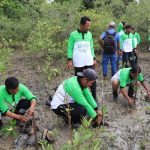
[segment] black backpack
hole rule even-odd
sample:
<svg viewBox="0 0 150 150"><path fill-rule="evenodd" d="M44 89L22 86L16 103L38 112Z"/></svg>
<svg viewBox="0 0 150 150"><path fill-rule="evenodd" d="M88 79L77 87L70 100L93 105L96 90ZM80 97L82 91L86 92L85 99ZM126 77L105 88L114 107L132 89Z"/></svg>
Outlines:
<svg viewBox="0 0 150 150"><path fill-rule="evenodd" d="M106 32L106 36L104 40L104 53L107 54L115 54L116 49L115 38L114 40L116 33L115 31L113 34L110 34L107 30Z"/></svg>

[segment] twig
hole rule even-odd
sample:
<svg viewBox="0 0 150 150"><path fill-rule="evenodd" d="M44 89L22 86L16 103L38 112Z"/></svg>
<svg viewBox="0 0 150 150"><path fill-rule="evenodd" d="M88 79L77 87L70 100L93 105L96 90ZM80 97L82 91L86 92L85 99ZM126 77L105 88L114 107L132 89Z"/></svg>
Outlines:
<svg viewBox="0 0 150 150"><path fill-rule="evenodd" d="M38 146L37 135L37 129L35 121L35 114L33 112L33 126L35 138L35 149L38 150Z"/></svg>

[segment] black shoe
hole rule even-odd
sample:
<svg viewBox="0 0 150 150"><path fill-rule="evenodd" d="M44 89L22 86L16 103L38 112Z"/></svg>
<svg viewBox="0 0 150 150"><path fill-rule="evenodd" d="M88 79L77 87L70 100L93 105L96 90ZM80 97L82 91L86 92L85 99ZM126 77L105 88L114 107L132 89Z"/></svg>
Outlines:
<svg viewBox="0 0 150 150"><path fill-rule="evenodd" d="M118 96L118 95L117 91L113 91L113 99L116 100L117 100Z"/></svg>

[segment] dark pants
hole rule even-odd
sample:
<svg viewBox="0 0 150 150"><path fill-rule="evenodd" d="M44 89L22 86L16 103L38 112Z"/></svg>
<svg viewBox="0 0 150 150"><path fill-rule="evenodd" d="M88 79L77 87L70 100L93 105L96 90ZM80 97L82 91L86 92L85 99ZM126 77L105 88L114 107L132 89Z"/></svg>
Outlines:
<svg viewBox="0 0 150 150"><path fill-rule="evenodd" d="M123 66L124 67L129 67L130 64L130 68L131 67L137 63L137 56L135 52L133 51L131 52L123 52L122 60ZM128 64L129 61L129 66Z"/></svg>
<svg viewBox="0 0 150 150"><path fill-rule="evenodd" d="M84 69L90 68L94 69L94 66L85 66L83 67L75 67L75 75L76 77L78 72L83 72ZM95 81L90 88L91 90L92 95L96 102L96 81Z"/></svg>
<svg viewBox="0 0 150 150"><path fill-rule="evenodd" d="M128 90L128 95L130 98L134 98L135 90L136 87L134 86L136 85L130 84Z"/></svg>
<svg viewBox="0 0 150 150"><path fill-rule="evenodd" d="M29 108L31 104L31 101L30 101L26 99L21 99L17 105L15 111L15 113L20 115L24 115Z"/></svg>
<svg viewBox="0 0 150 150"><path fill-rule="evenodd" d="M86 109L82 106L76 103L70 103L68 104L60 105L57 109L52 109L54 113L60 116L62 116L66 123L68 124L68 115L66 109L68 109L68 105L69 105L69 107L71 111L70 110L71 119L71 123L81 123L82 116L83 118L86 114Z"/></svg>
<svg viewBox="0 0 150 150"><path fill-rule="evenodd" d="M25 99L21 99L17 105L14 113L20 115L24 115L28 109L30 107L31 103L29 100ZM0 119L0 128L3 126L2 119ZM2 114L3 117L5 114Z"/></svg>

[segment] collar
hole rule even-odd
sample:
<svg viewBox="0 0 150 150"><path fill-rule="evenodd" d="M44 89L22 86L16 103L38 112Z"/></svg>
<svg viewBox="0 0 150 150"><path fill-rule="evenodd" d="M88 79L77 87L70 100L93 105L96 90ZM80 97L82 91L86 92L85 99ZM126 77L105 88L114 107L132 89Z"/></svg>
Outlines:
<svg viewBox="0 0 150 150"><path fill-rule="evenodd" d="M80 29L77 29L78 32L84 34L82 33L87 33L87 31L81 32Z"/></svg>
<svg viewBox="0 0 150 150"><path fill-rule="evenodd" d="M125 34L129 35L131 33L127 33L125 30Z"/></svg>
<svg viewBox="0 0 150 150"><path fill-rule="evenodd" d="M82 90L85 88L81 85L81 83L79 77L77 77L77 80Z"/></svg>

